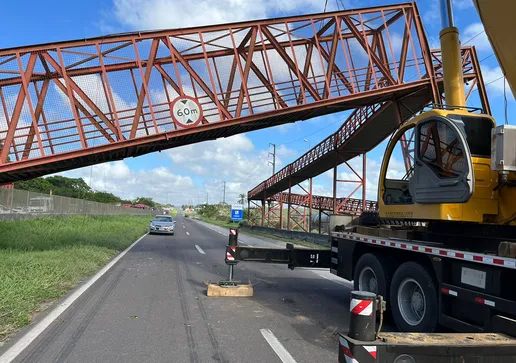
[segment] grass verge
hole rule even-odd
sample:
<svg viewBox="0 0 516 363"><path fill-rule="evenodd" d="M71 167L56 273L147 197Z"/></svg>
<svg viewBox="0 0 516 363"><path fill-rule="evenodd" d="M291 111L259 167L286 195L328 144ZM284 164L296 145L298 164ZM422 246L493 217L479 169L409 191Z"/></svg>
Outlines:
<svg viewBox="0 0 516 363"><path fill-rule="evenodd" d="M116 254L127 247L146 231L149 217L145 216L75 216L58 218L44 218L21 221L0 221L0 341L4 340L10 335L31 321L32 316L43 309L52 301L62 296L71 288L88 276L94 273Z"/></svg>
<svg viewBox="0 0 516 363"><path fill-rule="evenodd" d="M202 216L198 216L199 220L222 227L229 228L238 228L240 223L236 222L230 222L226 220L220 220L206 217Z"/></svg>
<svg viewBox="0 0 516 363"><path fill-rule="evenodd" d="M268 238L287 243L293 243L293 244L309 248L325 249L329 249L329 246L325 246L303 240L287 238L278 235L261 232L255 231L247 228L240 230L244 233L252 235L259 237ZM205 217L201 216L198 216L199 220L204 222L223 227L232 228L239 228L239 223L219 220Z"/></svg>

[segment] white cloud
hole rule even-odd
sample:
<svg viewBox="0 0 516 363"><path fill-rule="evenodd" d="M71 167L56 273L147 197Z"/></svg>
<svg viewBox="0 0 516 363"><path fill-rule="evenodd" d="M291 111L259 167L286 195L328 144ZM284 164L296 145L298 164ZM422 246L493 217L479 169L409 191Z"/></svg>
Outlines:
<svg viewBox="0 0 516 363"><path fill-rule="evenodd" d="M179 28L241 21L271 17L281 13L289 13L294 11L304 13L323 11L323 6L320 0L287 0L283 1L267 0L260 1L246 0L209 0L189 1L165 0L113 0L113 11L116 19L122 24L130 28L139 30L150 29ZM328 10L332 10L337 7L330 2ZM343 2L349 6L349 1Z"/></svg>
<svg viewBox="0 0 516 363"><path fill-rule="evenodd" d="M269 154L269 150L257 150L251 140L244 133L227 138L214 140L192 145L184 146L166 151L165 154L173 161L174 165L184 167L190 172L201 177L211 177L219 182L224 180L231 183L234 192L245 193L270 176L272 168L268 162L272 160ZM276 152L276 170L280 169L284 164L283 160L292 158L297 153L283 145L277 145Z"/></svg>
<svg viewBox="0 0 516 363"><path fill-rule="evenodd" d="M486 33L485 33L483 24L479 22L477 23L473 23L468 26L464 31L462 37L461 37L463 41L463 45L474 45L478 51L487 51L492 52L493 50L490 43Z"/></svg>
<svg viewBox="0 0 516 363"><path fill-rule="evenodd" d="M439 6L440 2L435 0L430 2L430 6L423 16L424 24L428 24L432 25L433 24L437 25L437 28L440 28L440 8ZM469 8L473 7L473 0L452 0L452 7L454 11L454 17L456 21L461 15L458 10L465 10ZM420 4L427 3L422 0L418 0Z"/></svg>
<svg viewBox="0 0 516 363"><path fill-rule="evenodd" d="M504 81L502 69L499 66L492 68L488 66L482 66L482 72L484 83L488 86L486 86L488 93L492 96L503 95L504 91ZM509 85L506 85L506 92L510 94L510 89Z"/></svg>
<svg viewBox="0 0 516 363"><path fill-rule="evenodd" d="M473 1L471 0L453 0L453 4L454 8L460 10L464 10L473 7Z"/></svg>
<svg viewBox="0 0 516 363"><path fill-rule="evenodd" d="M123 160L114 162L91 166L68 171L60 174L70 177L82 177L94 190L110 192L124 199L133 199L139 196L151 197L155 200L164 203L167 201L167 192L168 194L168 202L179 204L187 203L189 199L196 198L199 189L189 176L182 176L173 173L170 168L161 167L144 170L131 170Z"/></svg>

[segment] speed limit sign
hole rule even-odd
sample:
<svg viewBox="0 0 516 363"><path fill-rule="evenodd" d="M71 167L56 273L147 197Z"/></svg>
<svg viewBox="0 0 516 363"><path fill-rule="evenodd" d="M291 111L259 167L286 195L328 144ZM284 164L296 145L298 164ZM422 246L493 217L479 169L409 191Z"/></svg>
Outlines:
<svg viewBox="0 0 516 363"><path fill-rule="evenodd" d="M186 96L182 96L177 98L171 102L170 107L173 119L177 124L183 127L192 127L197 125L202 120L203 116L202 108L198 101L192 97Z"/></svg>

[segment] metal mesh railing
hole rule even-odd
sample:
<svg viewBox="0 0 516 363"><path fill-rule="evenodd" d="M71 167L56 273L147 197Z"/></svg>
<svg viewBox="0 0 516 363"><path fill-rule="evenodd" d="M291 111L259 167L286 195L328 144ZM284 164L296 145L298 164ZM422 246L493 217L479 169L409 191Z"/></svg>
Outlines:
<svg viewBox="0 0 516 363"><path fill-rule="evenodd" d="M116 205L54 195L51 195L0 187L0 219L6 215L12 215L16 214L21 215L117 215L125 214L134 215L151 215L160 213L156 210L148 209L130 208Z"/></svg>

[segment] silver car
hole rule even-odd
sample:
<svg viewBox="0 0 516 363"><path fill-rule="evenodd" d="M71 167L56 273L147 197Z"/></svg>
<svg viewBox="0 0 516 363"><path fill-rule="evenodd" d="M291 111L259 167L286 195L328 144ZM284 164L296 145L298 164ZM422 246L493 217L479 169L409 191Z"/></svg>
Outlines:
<svg viewBox="0 0 516 363"><path fill-rule="evenodd" d="M174 235L175 222L171 216L165 215L156 215L149 225L149 234L167 234Z"/></svg>

